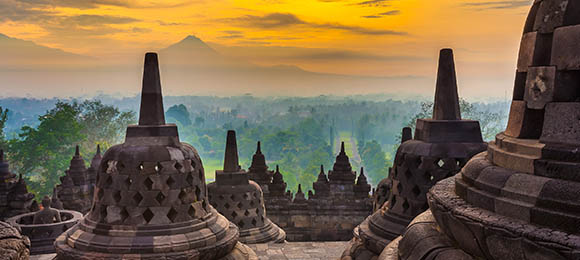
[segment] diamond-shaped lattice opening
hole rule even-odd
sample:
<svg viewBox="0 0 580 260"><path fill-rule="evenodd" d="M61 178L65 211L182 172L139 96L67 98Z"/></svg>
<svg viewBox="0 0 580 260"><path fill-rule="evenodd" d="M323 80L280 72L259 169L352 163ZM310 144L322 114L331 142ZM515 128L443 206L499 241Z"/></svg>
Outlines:
<svg viewBox="0 0 580 260"><path fill-rule="evenodd" d="M407 169L404 173L404 174L407 179L411 179L412 177L412 173L411 171Z"/></svg>
<svg viewBox="0 0 580 260"><path fill-rule="evenodd" d="M421 191L419 187L416 185L415 185L412 190L413 193L416 197L420 195Z"/></svg>
<svg viewBox="0 0 580 260"><path fill-rule="evenodd" d="M155 172L160 173L163 168L161 164L161 163L158 162L155 166L155 168L154 166Z"/></svg>
<svg viewBox="0 0 580 260"><path fill-rule="evenodd" d="M147 189L150 190L152 189L153 182L150 178L146 178L144 181L144 184Z"/></svg>
<svg viewBox="0 0 580 260"><path fill-rule="evenodd" d="M200 198L201 193L201 189L197 186L196 185L194 189L195 191L196 198Z"/></svg>
<svg viewBox="0 0 580 260"><path fill-rule="evenodd" d="M250 214L248 210L245 210L244 214L245 216L249 216Z"/></svg>
<svg viewBox="0 0 580 260"><path fill-rule="evenodd" d="M241 228L243 228L245 224L243 221L244 220L240 220L237 225Z"/></svg>
<svg viewBox="0 0 580 260"><path fill-rule="evenodd" d="M400 194L403 190L403 187L401 183L398 183L397 186L397 190Z"/></svg>
<svg viewBox="0 0 580 260"><path fill-rule="evenodd" d="M194 176L193 178L192 174L188 174L186 178L186 180L189 185L193 185L194 183Z"/></svg>
<svg viewBox="0 0 580 260"><path fill-rule="evenodd" d="M238 215L234 210L231 215L233 218L236 218Z"/></svg>
<svg viewBox="0 0 580 260"><path fill-rule="evenodd" d="M402 205L404 210L407 210L409 207L410 206L407 200L406 199L403 203L403 205Z"/></svg>
<svg viewBox="0 0 580 260"><path fill-rule="evenodd" d="M113 198L115 201L115 202L119 203L120 202L122 197L121 198L121 193L120 191L116 191L115 193L114 191Z"/></svg>
<svg viewBox="0 0 580 260"><path fill-rule="evenodd" d="M240 202L238 202L237 207L237 208L241 209L243 206L244 205Z"/></svg>
<svg viewBox="0 0 580 260"><path fill-rule="evenodd" d="M196 168L196 164L195 160L190 160L191 166L192 168Z"/></svg>
<svg viewBox="0 0 580 260"><path fill-rule="evenodd" d="M222 196L221 193L218 197L219 200L224 200L223 194Z"/></svg>
<svg viewBox="0 0 580 260"><path fill-rule="evenodd" d="M172 222L175 222L176 216L177 218L178 212L173 208L171 208L168 213L167 216Z"/></svg>
<svg viewBox="0 0 580 260"><path fill-rule="evenodd" d="M250 200L250 201L249 205L253 207L255 204L253 200Z"/></svg>
<svg viewBox="0 0 580 260"><path fill-rule="evenodd" d="M184 204L188 203L187 198L187 191L186 193L184 189L182 189L179 194L178 196L179 198L182 202Z"/></svg>
<svg viewBox="0 0 580 260"><path fill-rule="evenodd" d="M225 208L228 209L230 208L230 205L226 202L224 205Z"/></svg>
<svg viewBox="0 0 580 260"><path fill-rule="evenodd" d="M159 204L163 204L164 199L165 201L166 196L161 192L159 192L155 198L159 203Z"/></svg>
<svg viewBox="0 0 580 260"><path fill-rule="evenodd" d="M253 193L254 198L258 198L258 193L256 192Z"/></svg>
<svg viewBox="0 0 580 260"><path fill-rule="evenodd" d="M120 172L125 169L125 165L122 163L124 162L118 161L116 165L117 171Z"/></svg>
<svg viewBox="0 0 580 260"><path fill-rule="evenodd" d="M243 196L244 199L247 200L248 200L249 196L248 197L248 193L244 193Z"/></svg>
<svg viewBox="0 0 580 260"><path fill-rule="evenodd" d="M253 227L254 226L258 223L257 222L255 218L253 218L251 224L252 222Z"/></svg>
<svg viewBox="0 0 580 260"><path fill-rule="evenodd" d="M176 161L174 165L175 169L179 171L184 167L177 161Z"/></svg>
<svg viewBox="0 0 580 260"><path fill-rule="evenodd" d="M193 218L195 217L196 210L195 209L192 205L190 205L188 210L188 214Z"/></svg>
<svg viewBox="0 0 580 260"><path fill-rule="evenodd" d="M105 206L101 206L100 211L100 215L101 221L104 221L106 219L107 215L107 207Z"/></svg>
<svg viewBox="0 0 580 260"><path fill-rule="evenodd" d="M133 197L133 201L137 204L135 205L139 205L143 199L143 196L139 193L137 192Z"/></svg>
<svg viewBox="0 0 580 260"><path fill-rule="evenodd" d="M232 201L236 201L236 197L233 193L231 196L230 194L230 198Z"/></svg>
<svg viewBox="0 0 580 260"><path fill-rule="evenodd" d="M441 159L439 159L436 163L439 167L443 167L444 163L445 162Z"/></svg>
<svg viewBox="0 0 580 260"><path fill-rule="evenodd" d="M105 187L111 187L111 186L113 182L112 178L111 176L107 176L107 178L105 182Z"/></svg>
<svg viewBox="0 0 580 260"><path fill-rule="evenodd" d="M154 213L148 208L143 212L142 216L143 214L144 219L148 222L150 222L154 216Z"/></svg>
<svg viewBox="0 0 580 260"><path fill-rule="evenodd" d="M124 222L129 216L129 215L128 211L124 208L123 207L120 213L121 221L122 222Z"/></svg>
<svg viewBox="0 0 580 260"><path fill-rule="evenodd" d="M166 182L168 186L172 187L175 182L175 181L172 176L169 176Z"/></svg>
<svg viewBox="0 0 580 260"><path fill-rule="evenodd" d="M127 177L124 182L125 185L128 190L133 182L130 176L127 176Z"/></svg>

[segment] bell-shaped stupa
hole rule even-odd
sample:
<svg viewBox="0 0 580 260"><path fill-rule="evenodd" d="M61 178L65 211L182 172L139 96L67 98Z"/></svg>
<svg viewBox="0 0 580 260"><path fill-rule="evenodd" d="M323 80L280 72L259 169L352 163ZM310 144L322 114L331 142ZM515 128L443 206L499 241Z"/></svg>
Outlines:
<svg viewBox="0 0 580 260"><path fill-rule="evenodd" d="M427 195L430 210L418 217L399 241L395 241L386 248L381 259L575 259L580 259L580 174L580 47L580 1L554 0L534 1L525 25L520 47L513 97L507 129L497 135L486 151L472 158L458 175L441 181L432 188Z"/></svg>
<svg viewBox="0 0 580 260"><path fill-rule="evenodd" d="M270 220L266 215L263 193L260 185L253 181L249 180L249 176L247 172L241 169L239 165L235 131L229 130L227 134L224 163L224 167L222 171L216 171L216 181L212 183L208 184L208 188L210 203L222 214L239 227L240 231L240 242L251 244L273 242L283 242L286 237L286 233Z"/></svg>
<svg viewBox="0 0 580 260"><path fill-rule="evenodd" d="M57 259L251 259L257 259L255 253L246 246L238 242L238 228L221 215L209 204L202 162L197 152L191 145L179 142L177 125L165 124L157 54L148 52L145 57L139 124L127 126L125 143L110 147L103 156L98 172L93 205L90 212L75 226L64 233L55 241Z"/></svg>
<svg viewBox="0 0 580 260"><path fill-rule="evenodd" d="M416 123L415 137L411 140L404 141L399 147L396 154L394 164L389 176L391 188L389 192L389 197L382 207L360 224L354 231L355 236L343 256L355 259L368 259L380 255L387 244L402 234L409 223L419 214L428 208L426 193L436 182L458 173L468 160L478 153L485 150L487 146L483 141L478 121L461 119L453 54L452 49L442 49L440 55L433 112L433 117L429 119L418 119ZM404 129L402 140L409 139L409 135Z"/></svg>

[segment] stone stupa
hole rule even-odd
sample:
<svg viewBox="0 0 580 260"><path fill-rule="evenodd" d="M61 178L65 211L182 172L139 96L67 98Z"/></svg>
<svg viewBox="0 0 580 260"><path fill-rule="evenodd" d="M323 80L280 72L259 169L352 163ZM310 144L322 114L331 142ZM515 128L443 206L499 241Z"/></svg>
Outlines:
<svg viewBox="0 0 580 260"><path fill-rule="evenodd" d="M86 214L91 208L93 196L93 185L91 185L88 178L87 169L83 158L79 152L79 146L77 145L75 149L75 154L72 158L70 164L69 169L65 171L65 175L61 177L61 184L56 186L57 195L63 205L64 209L76 211Z"/></svg>
<svg viewBox="0 0 580 260"><path fill-rule="evenodd" d="M381 208L370 216L354 229L354 237L349 246L343 254L343 259L371 259L380 255L387 244L402 234L409 223L419 214L428 208L426 193L436 182L456 174L471 157L486 149L487 145L483 142L480 127L478 121L461 119L453 54L452 49L443 49L440 53L438 72L432 119L417 119L414 138L401 144L397 151L393 167L389 176L391 188L388 199ZM403 140L408 138L409 134L403 134Z"/></svg>
<svg viewBox="0 0 580 260"><path fill-rule="evenodd" d="M231 130L227 132L227 137L225 151L224 166L222 171L216 171L216 181L208 185L209 199L211 204L222 214L239 227L240 231L240 241L250 244L274 242L275 243L284 242L286 236L285 232L270 220L266 215L263 193L260 185L253 181L249 180L249 176L247 172L241 169L239 165L237 146L235 131Z"/></svg>
<svg viewBox="0 0 580 260"><path fill-rule="evenodd" d="M145 57L139 124L128 126L124 143L110 147L103 156L98 172L93 205L90 212L76 225L61 235L55 242L58 259L257 259L255 253L246 246L238 242L238 228L221 215L209 204L202 162L197 152L191 145L179 141L177 125L165 123L157 54L148 52Z"/></svg>
<svg viewBox="0 0 580 260"><path fill-rule="evenodd" d="M381 255L380 259L493 259L497 260L526 259L580 259L580 174L580 72L580 1L544 0L534 1L525 24L521 42L512 102L507 129L496 135L495 141L490 143L487 150L471 159L458 175L439 182L427 194L430 209L419 217L410 225L402 238L391 243Z"/></svg>
<svg viewBox="0 0 580 260"><path fill-rule="evenodd" d="M1 148L0 151L0 220L4 220L13 216L26 213L33 211L34 203L34 195L28 192L27 187L22 175L18 176L10 171L9 162L5 159L4 152Z"/></svg>

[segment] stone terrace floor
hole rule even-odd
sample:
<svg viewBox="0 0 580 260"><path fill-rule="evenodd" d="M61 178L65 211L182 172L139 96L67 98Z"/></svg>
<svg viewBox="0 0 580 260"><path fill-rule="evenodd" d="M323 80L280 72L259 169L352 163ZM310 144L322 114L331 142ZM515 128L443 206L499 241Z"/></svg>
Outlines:
<svg viewBox="0 0 580 260"><path fill-rule="evenodd" d="M338 259L346 247L348 242L346 241L341 241L337 242L289 242L281 244L257 244L249 245L256 253L260 260L270 259L275 260L299 260L297 259L312 260ZM31 256L31 260L50 260L56 255L52 254L48 254L46 255L39 255Z"/></svg>

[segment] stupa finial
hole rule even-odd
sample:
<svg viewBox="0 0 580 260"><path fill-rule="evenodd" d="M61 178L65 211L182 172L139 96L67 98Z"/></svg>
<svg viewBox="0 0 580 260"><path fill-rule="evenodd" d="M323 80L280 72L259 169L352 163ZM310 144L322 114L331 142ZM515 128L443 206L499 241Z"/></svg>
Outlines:
<svg viewBox="0 0 580 260"><path fill-rule="evenodd" d="M147 53L145 57L141 98L141 104L139 118L139 125L165 125L164 111L163 106L163 101L158 64L158 58L157 53Z"/></svg>
<svg viewBox="0 0 580 260"><path fill-rule="evenodd" d="M224 166L223 171L226 172L235 172L239 171L239 164L238 153L237 148L236 135L235 131L231 130L230 129L227 133L226 147L225 150Z"/></svg>
<svg viewBox="0 0 580 260"><path fill-rule="evenodd" d="M439 64L437 78L435 97L433 112L433 119L438 120L461 120L456 76L453 53L452 49L443 49L440 51Z"/></svg>

